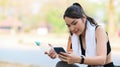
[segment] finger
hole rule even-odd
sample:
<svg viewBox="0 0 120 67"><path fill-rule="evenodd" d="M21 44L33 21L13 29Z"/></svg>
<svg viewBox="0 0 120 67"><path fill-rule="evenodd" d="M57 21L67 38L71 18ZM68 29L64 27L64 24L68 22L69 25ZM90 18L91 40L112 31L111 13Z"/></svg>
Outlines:
<svg viewBox="0 0 120 67"><path fill-rule="evenodd" d="M51 47L54 47L50 44L47 44Z"/></svg>
<svg viewBox="0 0 120 67"><path fill-rule="evenodd" d="M66 52L69 54L71 54L71 52Z"/></svg>
<svg viewBox="0 0 120 67"><path fill-rule="evenodd" d="M48 55L52 57L56 54L54 52L53 52Z"/></svg>
<svg viewBox="0 0 120 67"><path fill-rule="evenodd" d="M55 53L52 57L52 59L56 58L56 54Z"/></svg>
<svg viewBox="0 0 120 67"><path fill-rule="evenodd" d="M44 52L44 54L50 54L48 52Z"/></svg>
<svg viewBox="0 0 120 67"><path fill-rule="evenodd" d="M72 60L71 61L69 57L67 60L68 65L69 64L72 64L73 63Z"/></svg>
<svg viewBox="0 0 120 67"><path fill-rule="evenodd" d="M49 56L53 59L56 58L56 54L52 54Z"/></svg>
<svg viewBox="0 0 120 67"><path fill-rule="evenodd" d="M54 48L51 44L47 44L51 47L50 48L54 50Z"/></svg>
<svg viewBox="0 0 120 67"><path fill-rule="evenodd" d="M53 52L55 51L51 49L48 55L51 56L55 55L57 53Z"/></svg>
<svg viewBox="0 0 120 67"><path fill-rule="evenodd" d="M67 60L63 58L59 57L60 60L66 62L67 62Z"/></svg>
<svg viewBox="0 0 120 67"><path fill-rule="evenodd" d="M49 52L49 54L55 54L54 50L52 48Z"/></svg>
<svg viewBox="0 0 120 67"><path fill-rule="evenodd" d="M63 55L59 54L59 57L65 59L67 59L67 57Z"/></svg>
<svg viewBox="0 0 120 67"><path fill-rule="evenodd" d="M64 56L69 57L68 53L60 52L60 54Z"/></svg>

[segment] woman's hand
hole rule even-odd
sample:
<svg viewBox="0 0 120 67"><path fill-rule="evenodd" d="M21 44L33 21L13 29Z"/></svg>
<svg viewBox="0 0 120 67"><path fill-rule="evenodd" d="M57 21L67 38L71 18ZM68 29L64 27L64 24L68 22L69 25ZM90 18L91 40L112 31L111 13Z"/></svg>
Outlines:
<svg viewBox="0 0 120 67"><path fill-rule="evenodd" d="M80 63L81 59L81 57L79 56L77 56L72 53L67 53L61 52L58 56L61 60L68 63L68 64L79 63Z"/></svg>
<svg viewBox="0 0 120 67"><path fill-rule="evenodd" d="M47 54L50 58L54 59L58 56L57 55L53 48L51 44L48 44L51 48L49 52L46 51L45 54Z"/></svg>

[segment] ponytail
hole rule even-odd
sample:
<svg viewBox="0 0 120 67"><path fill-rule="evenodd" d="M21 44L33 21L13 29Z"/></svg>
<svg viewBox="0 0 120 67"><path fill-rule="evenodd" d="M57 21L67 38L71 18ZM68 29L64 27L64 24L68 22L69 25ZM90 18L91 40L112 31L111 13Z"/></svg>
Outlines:
<svg viewBox="0 0 120 67"><path fill-rule="evenodd" d="M72 4L78 6L82 8L82 6L78 3L74 3Z"/></svg>
<svg viewBox="0 0 120 67"><path fill-rule="evenodd" d="M87 15L87 19L91 24L98 25L96 21L92 18L88 16Z"/></svg>

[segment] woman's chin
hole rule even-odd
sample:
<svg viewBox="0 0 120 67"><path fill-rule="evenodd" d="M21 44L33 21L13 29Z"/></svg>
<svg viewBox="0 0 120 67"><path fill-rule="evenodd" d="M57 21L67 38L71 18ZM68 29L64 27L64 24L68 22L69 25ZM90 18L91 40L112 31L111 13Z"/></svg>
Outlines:
<svg viewBox="0 0 120 67"><path fill-rule="evenodd" d="M78 36L81 34L79 33L74 33Z"/></svg>

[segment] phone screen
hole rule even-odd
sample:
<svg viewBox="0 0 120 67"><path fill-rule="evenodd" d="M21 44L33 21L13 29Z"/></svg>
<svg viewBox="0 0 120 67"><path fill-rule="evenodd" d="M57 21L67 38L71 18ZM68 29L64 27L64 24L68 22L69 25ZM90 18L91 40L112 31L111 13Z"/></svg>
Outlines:
<svg viewBox="0 0 120 67"><path fill-rule="evenodd" d="M65 52L65 50L61 47L54 47L55 52L58 54L60 54L60 52Z"/></svg>

